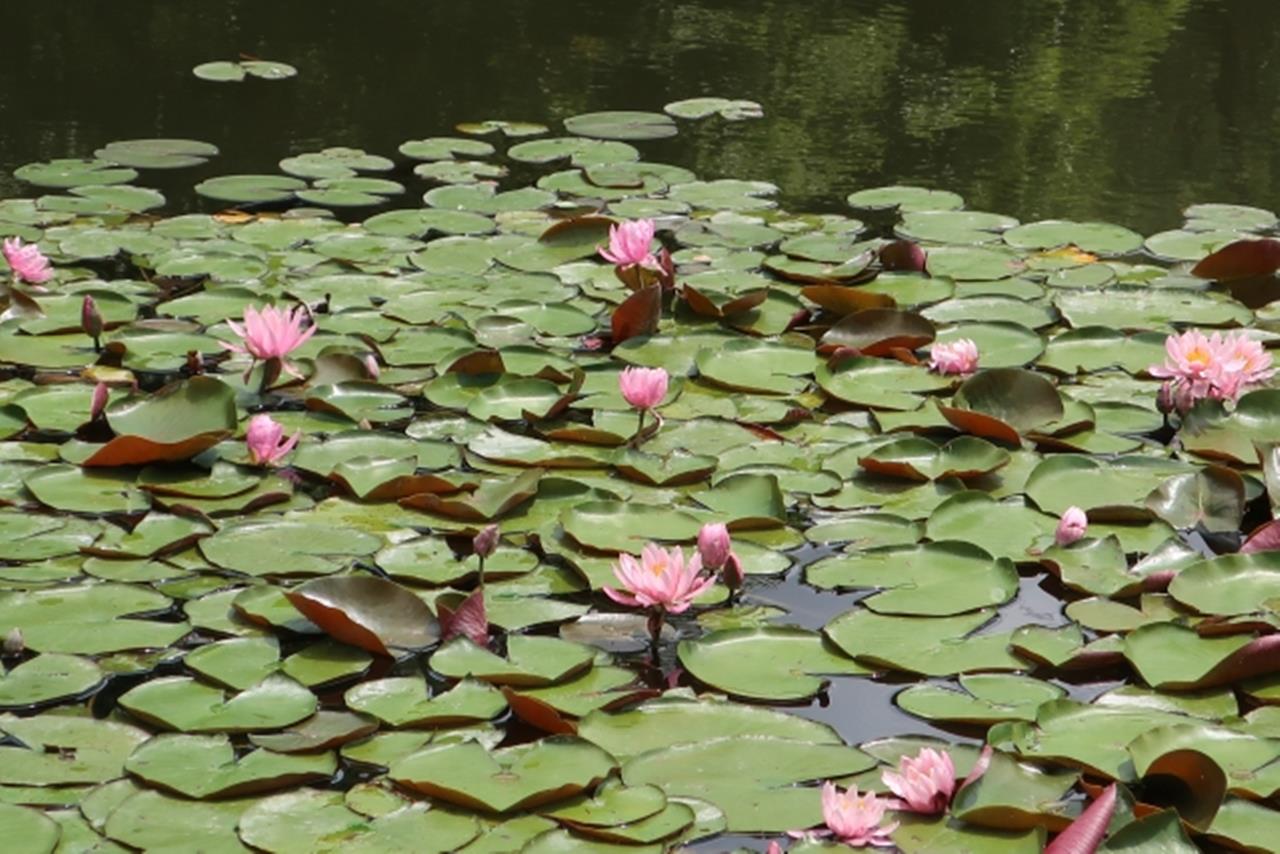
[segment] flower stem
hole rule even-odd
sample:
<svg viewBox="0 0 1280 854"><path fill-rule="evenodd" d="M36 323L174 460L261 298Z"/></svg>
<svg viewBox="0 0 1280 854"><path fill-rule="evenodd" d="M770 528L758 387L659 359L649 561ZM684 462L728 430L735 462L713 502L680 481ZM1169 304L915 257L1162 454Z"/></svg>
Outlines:
<svg viewBox="0 0 1280 854"><path fill-rule="evenodd" d="M653 610L649 615L647 622L647 627L650 634L651 646L656 659L657 651L659 646L664 619L664 612L661 608Z"/></svg>

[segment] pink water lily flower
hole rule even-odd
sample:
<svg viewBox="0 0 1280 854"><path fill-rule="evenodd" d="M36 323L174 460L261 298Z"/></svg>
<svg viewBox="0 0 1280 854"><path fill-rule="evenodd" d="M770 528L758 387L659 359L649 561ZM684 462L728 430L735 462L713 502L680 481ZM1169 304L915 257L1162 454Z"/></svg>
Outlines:
<svg viewBox="0 0 1280 854"><path fill-rule="evenodd" d="M1213 376L1221 369L1220 353L1222 340L1216 332L1211 339L1198 329L1190 329L1181 334L1168 336L1165 343L1166 358L1163 364L1150 366L1147 371L1153 376L1177 381L1199 390L1198 395L1204 395Z"/></svg>
<svg viewBox="0 0 1280 854"><path fill-rule="evenodd" d="M300 429L291 438L284 440L284 427L266 414L259 414L251 417L246 430L246 443L252 463L256 465L271 465L289 453L298 442L302 434Z"/></svg>
<svg viewBox="0 0 1280 854"><path fill-rule="evenodd" d="M302 323L307 314L301 305L287 310L268 305L260 311L252 307L245 308L243 326L231 320L226 321L231 330L242 339L242 344L220 342L225 349L235 352L248 354L256 361L280 360L280 365L286 372L298 378L302 376L284 358L306 342L318 328L313 324L304 329Z"/></svg>
<svg viewBox="0 0 1280 854"><path fill-rule="evenodd" d="M1217 394L1224 398L1235 399L1244 387L1257 384L1271 378L1276 372L1272 365L1272 357L1259 342L1252 339L1244 332L1233 332L1223 337L1218 350L1218 371L1213 380Z"/></svg>
<svg viewBox="0 0 1280 854"><path fill-rule="evenodd" d="M666 550L651 542L643 548L639 560L628 554L620 554L614 569L615 576L623 589L619 591L607 586L602 589L613 601L626 606L656 609L664 613L678 614L688 609L693 601L714 583L714 577L703 573L701 558L695 554L686 562L682 549L678 545Z"/></svg>
<svg viewBox="0 0 1280 854"><path fill-rule="evenodd" d="M599 250L602 257L618 266L625 266L635 264L655 271L660 268L660 260L649 251L655 234L655 225L652 219L641 219L617 224L610 227L608 247Z"/></svg>
<svg viewBox="0 0 1280 854"><path fill-rule="evenodd" d="M36 244L24 245L19 237L3 240L3 254L16 279L33 284L41 284L52 278L53 272L47 257L43 255Z"/></svg>
<svg viewBox="0 0 1280 854"><path fill-rule="evenodd" d="M949 343L935 343L930 351L929 368L942 375L966 375L975 372L978 366L979 353L976 343L970 339L962 338Z"/></svg>
<svg viewBox="0 0 1280 854"><path fill-rule="evenodd" d="M1062 515L1055 531L1055 543L1059 546L1065 546L1075 542L1085 535L1088 525L1088 520L1085 511L1076 506L1070 506Z"/></svg>
<svg viewBox="0 0 1280 854"><path fill-rule="evenodd" d="M652 409L664 399L668 391L669 375L665 369L655 368L630 367L623 370L619 376L619 386L623 397L631 406L642 411Z"/></svg>
<svg viewBox="0 0 1280 854"><path fill-rule="evenodd" d="M955 767L949 753L931 748L924 748L914 757L901 756L897 772L888 771L882 772L882 781L900 800L902 808L921 814L937 814L946 811L956 786Z"/></svg>
<svg viewBox="0 0 1280 854"><path fill-rule="evenodd" d="M886 802L870 792L860 795L855 785L842 793L832 782L825 782L822 788L822 804L824 821L831 834L842 843L854 847L889 847L893 845L890 835L898 826L898 821L882 827L881 823L887 806Z"/></svg>

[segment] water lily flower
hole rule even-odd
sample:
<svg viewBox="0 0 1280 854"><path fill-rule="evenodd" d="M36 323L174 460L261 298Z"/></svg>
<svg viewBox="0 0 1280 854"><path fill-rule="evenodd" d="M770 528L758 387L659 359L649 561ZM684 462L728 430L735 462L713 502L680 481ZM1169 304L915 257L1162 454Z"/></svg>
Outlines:
<svg viewBox="0 0 1280 854"><path fill-rule="evenodd" d="M104 319L91 295L86 294L83 298L81 310L81 328L93 340L95 352L101 350L100 339L104 326Z"/></svg>
<svg viewBox="0 0 1280 854"><path fill-rule="evenodd" d="M914 812L925 814L937 814L946 810L956 786L954 763L948 752L924 747L915 757L901 756L897 772L888 771L882 772L882 781L900 799L901 807Z"/></svg>
<svg viewBox="0 0 1280 854"><path fill-rule="evenodd" d="M726 525L722 523L707 523L702 526L697 537L697 547L699 556L704 567L712 571L719 570L728 561L731 551L731 542L729 533Z"/></svg>
<svg viewBox="0 0 1280 854"><path fill-rule="evenodd" d="M641 411L652 409L663 400L667 393L669 381L669 375L665 369L655 368L630 367L623 370L619 376L619 386L624 399L633 407Z"/></svg>
<svg viewBox="0 0 1280 854"><path fill-rule="evenodd" d="M252 307L245 308L243 326L231 320L226 321L231 330L243 340L241 344L220 342L223 348L231 351L250 355L254 361L275 362L276 368L282 368L293 377L302 378L301 374L286 361L285 357L306 342L318 328L313 324L304 329L302 325L305 312L301 305L287 310L267 305L260 311ZM252 365L245 375L246 379L252 369ZM270 380L264 377L264 386Z"/></svg>
<svg viewBox="0 0 1280 854"><path fill-rule="evenodd" d="M783 850L780 845L776 840L771 840L768 844L765 854L782 854Z"/></svg>
<svg viewBox="0 0 1280 854"><path fill-rule="evenodd" d="M608 247L599 250L602 257L618 266L638 265L656 271L660 269L660 260L649 251L655 234L655 225L653 219L639 219L610 226Z"/></svg>
<svg viewBox="0 0 1280 854"><path fill-rule="evenodd" d="M1272 365L1272 356L1258 341L1251 339L1245 332L1234 332L1228 334L1223 338L1218 351L1218 360L1220 368L1220 375L1227 375L1238 378L1240 386L1254 385L1271 378L1276 372Z"/></svg>
<svg viewBox="0 0 1280 854"><path fill-rule="evenodd" d="M622 605L650 610L649 628L655 644L658 639L664 615L681 613L688 609L694 600L713 584L715 576L704 574L700 556L695 554L686 562L683 551L678 545L666 550L651 542L644 547L638 560L630 554L621 553L613 572L623 590L606 586L602 589L610 599Z"/></svg>
<svg viewBox="0 0 1280 854"><path fill-rule="evenodd" d="M271 465L289 453L299 441L301 434L301 429L287 440L283 439L284 427L266 414L258 414L251 418L246 430L246 443L252 463L256 465Z"/></svg>
<svg viewBox="0 0 1280 854"><path fill-rule="evenodd" d="M638 422L636 431L631 441L633 444L641 441L644 436L644 427L645 413L652 410L665 398L668 389L669 377L665 369L655 368L627 367L619 376L619 385L622 395L627 402L638 411ZM660 417L656 428L662 426Z"/></svg>
<svg viewBox="0 0 1280 854"><path fill-rule="evenodd" d="M52 278L53 272L47 257L43 255L36 244L23 245L20 238L15 237L3 241L3 254L14 275L15 281L23 281L33 284L41 284Z"/></svg>
<svg viewBox="0 0 1280 854"><path fill-rule="evenodd" d="M831 835L844 844L854 847L889 847L893 845L890 835L898 826L898 821L882 827L881 822L888 804L871 791L860 795L855 785L842 793L832 782L825 782L822 788L822 803L824 822Z"/></svg>
<svg viewBox="0 0 1280 854"><path fill-rule="evenodd" d="M91 400L90 421L97 420L103 413L108 400L109 392L108 386L102 382L98 382L93 391Z"/></svg>
<svg viewBox="0 0 1280 854"><path fill-rule="evenodd" d="M604 592L617 603L633 607L658 608L667 613L681 613L688 609L694 599L710 587L714 579L709 575L704 575L700 557L694 554L687 562L679 545L666 550L651 542L643 548L639 561L630 554L621 554L613 572L623 589L621 592L605 585Z"/></svg>
<svg viewBox="0 0 1280 854"><path fill-rule="evenodd" d="M1208 336L1196 328L1169 337L1165 342L1166 356L1164 363L1150 366L1147 370L1151 375L1165 380L1157 398L1157 405L1164 413L1175 411L1184 414L1198 401L1206 399L1234 401L1249 387L1265 381L1275 374L1271 356L1262 345L1241 331L1224 335L1216 332Z"/></svg>
<svg viewBox="0 0 1280 854"><path fill-rule="evenodd" d="M1059 546L1065 546L1077 541L1085 535L1088 525L1088 521L1085 511L1076 506L1070 506L1062 515L1055 531L1055 543Z"/></svg>
<svg viewBox="0 0 1280 854"><path fill-rule="evenodd" d="M978 366L979 352L976 344L972 339L962 338L948 343L935 343L930 351L929 368L943 375L966 375L975 372Z"/></svg>
<svg viewBox="0 0 1280 854"><path fill-rule="evenodd" d="M1168 336L1165 343L1166 358L1163 364L1150 366L1147 371L1153 376L1172 380L1198 390L1196 396L1203 396L1207 390L1212 376L1220 370L1221 338L1216 332L1212 339L1197 329L1190 329L1181 334Z"/></svg>

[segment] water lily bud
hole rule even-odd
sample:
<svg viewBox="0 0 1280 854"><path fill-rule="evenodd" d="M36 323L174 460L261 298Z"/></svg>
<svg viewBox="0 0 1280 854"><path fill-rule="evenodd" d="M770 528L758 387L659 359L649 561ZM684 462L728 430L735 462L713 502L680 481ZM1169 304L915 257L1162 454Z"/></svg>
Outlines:
<svg viewBox="0 0 1280 854"><path fill-rule="evenodd" d="M17 655L22 653L25 649L25 641L20 628L14 626L6 635L3 644L3 651L5 655Z"/></svg>
<svg viewBox="0 0 1280 854"><path fill-rule="evenodd" d="M497 525L491 524L482 529L473 539L473 549L476 555L482 558L487 558L493 554L499 542L499 530Z"/></svg>
<svg viewBox="0 0 1280 854"><path fill-rule="evenodd" d="M96 342L100 337L104 327L103 318L92 296L86 294L83 299L81 311L81 322L82 330Z"/></svg>
<svg viewBox="0 0 1280 854"><path fill-rule="evenodd" d="M726 586L731 590L737 590L742 587L745 579L745 574L741 562L736 553L730 552L721 570L722 578Z"/></svg>
<svg viewBox="0 0 1280 854"><path fill-rule="evenodd" d="M1058 546L1065 546L1077 541L1085 535L1088 525L1087 514L1080 508L1072 505L1062 515L1055 532L1055 541Z"/></svg>
<svg viewBox="0 0 1280 854"><path fill-rule="evenodd" d="M1167 416L1176 410L1175 393L1172 381L1166 381L1161 385L1156 398L1156 404L1158 411Z"/></svg>
<svg viewBox="0 0 1280 854"><path fill-rule="evenodd" d="M90 421L97 420L102 414L108 401L109 391L107 385L102 382L98 382L94 389L91 402Z"/></svg>
<svg viewBox="0 0 1280 854"><path fill-rule="evenodd" d="M363 364L370 378L375 381L379 379L380 373L380 367L376 358L373 353L366 353L363 358Z"/></svg>
<svg viewBox="0 0 1280 854"><path fill-rule="evenodd" d="M722 567L730 557L731 549L730 535L725 524L721 523L709 523L703 525L699 532L697 539L697 547L703 566L711 570L716 570Z"/></svg>

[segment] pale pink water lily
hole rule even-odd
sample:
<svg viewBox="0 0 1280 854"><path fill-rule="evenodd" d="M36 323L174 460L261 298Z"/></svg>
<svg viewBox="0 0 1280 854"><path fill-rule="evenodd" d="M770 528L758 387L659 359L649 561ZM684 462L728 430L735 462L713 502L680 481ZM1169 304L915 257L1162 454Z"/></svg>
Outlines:
<svg viewBox="0 0 1280 854"><path fill-rule="evenodd" d="M696 554L686 561L682 550L678 545L666 550L652 542L644 547L639 559L625 553L620 554L614 572L622 591L606 586L602 589L613 601L626 606L656 609L664 613L681 613L688 609L693 601L714 583L714 577L704 573L701 558Z"/></svg>
<svg viewBox="0 0 1280 854"><path fill-rule="evenodd" d="M768 844L765 854L782 854L783 850L780 845L776 840L771 840Z"/></svg>
<svg viewBox="0 0 1280 854"><path fill-rule="evenodd" d="M869 791L859 796L857 787L853 786L842 793L832 782L825 782L822 788L822 804L824 821L832 836L847 845L854 847L889 847L893 845L890 835L898 826L898 822L881 825L888 803Z"/></svg>
<svg viewBox="0 0 1280 854"><path fill-rule="evenodd" d="M1166 358L1163 364L1150 366L1147 371L1153 376L1176 381L1193 386L1200 385L1206 389L1212 377L1220 368L1221 337L1217 332L1211 339L1198 329L1190 329L1180 334L1168 336L1165 343Z"/></svg>
<svg viewBox="0 0 1280 854"><path fill-rule="evenodd" d="M652 219L639 219L610 226L608 247L599 250L601 256L615 265L624 266L635 264L655 271L660 268L660 260L649 251L655 234L655 225Z"/></svg>
<svg viewBox="0 0 1280 854"><path fill-rule="evenodd" d="M656 421L653 431L660 429L662 420L654 408L665 398L668 388L669 376L663 368L655 368L628 367L619 374L619 387L623 398L638 411L637 428L629 443L634 447L654 433L645 433L645 414L653 410Z"/></svg>
<svg viewBox="0 0 1280 854"><path fill-rule="evenodd" d="M1087 531L1088 521L1085 511L1076 506L1070 506L1061 516L1055 531L1055 543L1059 546L1066 546L1082 538Z"/></svg>
<svg viewBox="0 0 1280 854"><path fill-rule="evenodd" d="M256 465L271 465L285 456L295 447L301 436L301 429L285 441L283 426L266 414L257 414L250 419L246 431L245 439L251 462Z"/></svg>
<svg viewBox="0 0 1280 854"><path fill-rule="evenodd" d="M897 772L889 771L882 772L882 782L900 799L900 807L920 814L937 814L946 811L956 787L955 766L948 752L924 747L915 757L902 756L899 761Z"/></svg>
<svg viewBox="0 0 1280 854"><path fill-rule="evenodd" d="M664 399L668 391L669 375L665 369L658 368L628 367L619 374L619 385L622 395L629 405L640 410L653 409Z"/></svg>
<svg viewBox="0 0 1280 854"><path fill-rule="evenodd" d="M697 536L697 550L703 566L710 570L719 570L728 561L731 551L731 539L726 525L722 523L707 523L702 526Z"/></svg>
<svg viewBox="0 0 1280 854"><path fill-rule="evenodd" d="M1220 374L1225 374L1238 378L1241 386L1255 385L1272 377L1276 372L1272 365L1272 356L1260 343L1241 331L1230 333L1223 337L1218 354Z"/></svg>
<svg viewBox="0 0 1280 854"><path fill-rule="evenodd" d="M1149 366L1148 372L1153 376L1166 380L1157 398L1158 407L1165 412L1175 411L1185 414L1196 402L1206 399L1234 401L1250 387L1270 379L1275 373L1270 352L1242 331L1224 334L1217 332L1207 336L1198 329L1190 329L1180 334L1170 335L1165 342L1166 358L1162 364Z"/></svg>
<svg viewBox="0 0 1280 854"><path fill-rule="evenodd" d="M43 255L36 244L23 244L19 237L3 240L3 254L16 280L24 281L33 284L41 284L52 278L53 272L47 257Z"/></svg>
<svg viewBox="0 0 1280 854"><path fill-rule="evenodd" d="M979 352L976 344L972 339L962 338L948 343L935 343L930 351L929 369L943 375L966 375L975 372L978 366Z"/></svg>
<svg viewBox="0 0 1280 854"><path fill-rule="evenodd" d="M226 321L234 333L242 339L242 344L220 342L222 347L228 350L249 355L256 361L279 360L280 366L292 376L301 378L301 374L286 361L285 357L306 342L317 331L314 323L304 329L303 322L307 314L301 305L288 310L267 305L260 311L252 307L245 308L243 326L231 320Z"/></svg>

